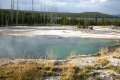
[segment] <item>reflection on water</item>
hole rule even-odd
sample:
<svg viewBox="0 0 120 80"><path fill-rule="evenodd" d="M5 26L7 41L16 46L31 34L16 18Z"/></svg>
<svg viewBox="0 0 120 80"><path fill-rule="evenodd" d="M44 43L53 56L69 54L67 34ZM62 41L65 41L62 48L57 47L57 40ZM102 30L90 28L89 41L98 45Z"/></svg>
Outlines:
<svg viewBox="0 0 120 80"><path fill-rule="evenodd" d="M75 38L61 38L54 36L50 36L42 37L44 36L39 37L41 36L31 37L18 37L9 36L5 37L0 37L0 57L5 57L16 58L14 57L21 58L44 58L46 57L54 59L62 58L63 59L69 57L67 56L75 55L84 54L82 55L87 54L96 54L97 50L98 52L100 48L107 47L113 45L114 41L112 40L95 39L91 39Z"/></svg>

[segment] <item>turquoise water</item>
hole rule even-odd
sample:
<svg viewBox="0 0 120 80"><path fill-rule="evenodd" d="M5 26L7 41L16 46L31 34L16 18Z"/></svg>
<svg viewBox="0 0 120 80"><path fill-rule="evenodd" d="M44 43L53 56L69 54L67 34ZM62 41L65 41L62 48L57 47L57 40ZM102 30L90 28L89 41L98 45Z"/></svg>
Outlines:
<svg viewBox="0 0 120 80"><path fill-rule="evenodd" d="M39 37L41 36L31 37L16 37L11 36L7 37L0 37L0 57L4 57L7 58L5 57L16 58L43 58L48 57L53 59L54 58L60 59L64 59L70 56L71 55L78 55L82 54L83 55L90 54L92 55L97 53L101 48L108 47L114 44L114 40L97 39L80 38L63 38L55 36L46 36L42 37L44 36Z"/></svg>

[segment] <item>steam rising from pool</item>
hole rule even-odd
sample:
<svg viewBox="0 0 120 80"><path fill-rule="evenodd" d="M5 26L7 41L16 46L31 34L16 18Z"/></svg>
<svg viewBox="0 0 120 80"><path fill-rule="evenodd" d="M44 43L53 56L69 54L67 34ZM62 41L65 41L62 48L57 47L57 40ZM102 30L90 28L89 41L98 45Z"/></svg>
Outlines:
<svg viewBox="0 0 120 80"><path fill-rule="evenodd" d="M56 36L44 36L28 37L21 37L7 36L4 36L0 37L0 57L3 58L45 58L60 59L64 59L68 57L72 54L73 55L78 55L83 54L81 55L91 54L95 54L102 48L110 46L114 43L113 40L96 39L92 39L76 38L64 38Z"/></svg>

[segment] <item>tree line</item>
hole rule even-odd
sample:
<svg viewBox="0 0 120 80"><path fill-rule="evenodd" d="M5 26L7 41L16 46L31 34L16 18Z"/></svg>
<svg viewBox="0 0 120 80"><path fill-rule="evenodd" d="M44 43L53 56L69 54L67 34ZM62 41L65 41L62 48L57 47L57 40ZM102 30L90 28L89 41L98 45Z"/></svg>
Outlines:
<svg viewBox="0 0 120 80"><path fill-rule="evenodd" d="M80 16L74 17L76 16L70 16L72 15L68 16L64 15L64 13L58 14L60 13L40 12L24 11L8 10L0 10L0 26L23 26L28 25L26 26L31 26L36 25L34 26L47 25L77 25L84 28L85 27L93 25L113 25L120 26L120 18L116 17L103 17L105 16L101 17L96 16L94 17L84 17L86 16L82 17L81 16L79 17Z"/></svg>

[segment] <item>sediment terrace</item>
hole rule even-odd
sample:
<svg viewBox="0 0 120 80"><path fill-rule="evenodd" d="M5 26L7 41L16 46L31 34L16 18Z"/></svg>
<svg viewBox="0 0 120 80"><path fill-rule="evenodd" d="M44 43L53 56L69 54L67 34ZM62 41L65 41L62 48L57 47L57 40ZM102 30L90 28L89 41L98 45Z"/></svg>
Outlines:
<svg viewBox="0 0 120 80"><path fill-rule="evenodd" d="M7 28L9 27L4 28L0 28L0 35L15 36L30 36L28 37L35 36L51 36L66 37L75 37L90 38L97 38L112 39L120 39L120 32L110 31L100 31L96 30L84 29L77 29L76 27L68 26L61 27L55 26L52 27L48 26L44 27L46 26L41 27L43 26L39 27L11 27Z"/></svg>

